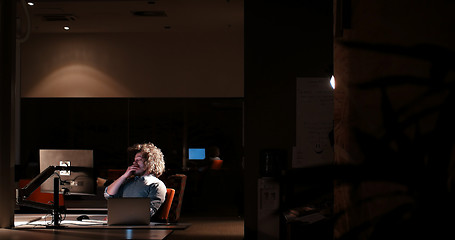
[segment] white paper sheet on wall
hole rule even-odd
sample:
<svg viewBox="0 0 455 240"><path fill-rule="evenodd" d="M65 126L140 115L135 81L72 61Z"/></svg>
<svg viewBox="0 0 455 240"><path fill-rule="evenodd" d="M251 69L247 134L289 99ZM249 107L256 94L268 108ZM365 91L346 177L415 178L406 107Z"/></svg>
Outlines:
<svg viewBox="0 0 455 240"><path fill-rule="evenodd" d="M333 148L330 142L330 135L333 130L333 90L330 84L330 78L296 78L296 145L293 150L292 168L300 168L312 166L330 164L333 160Z"/></svg>

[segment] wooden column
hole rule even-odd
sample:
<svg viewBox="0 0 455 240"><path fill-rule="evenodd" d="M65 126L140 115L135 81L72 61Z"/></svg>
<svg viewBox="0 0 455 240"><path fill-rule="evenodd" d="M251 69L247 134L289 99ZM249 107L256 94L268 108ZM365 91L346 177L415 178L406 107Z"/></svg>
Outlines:
<svg viewBox="0 0 455 240"><path fill-rule="evenodd" d="M14 191L15 187L14 182L14 164L12 151L13 127L13 116L12 111L13 107L13 91L15 72L15 23L16 1L6 0L0 0L0 227L5 228L11 228L14 224L14 199L15 195Z"/></svg>

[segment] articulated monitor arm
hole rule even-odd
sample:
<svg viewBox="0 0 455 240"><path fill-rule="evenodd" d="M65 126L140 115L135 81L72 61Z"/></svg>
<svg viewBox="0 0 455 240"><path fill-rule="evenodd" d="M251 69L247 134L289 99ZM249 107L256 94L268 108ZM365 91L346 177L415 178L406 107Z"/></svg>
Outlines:
<svg viewBox="0 0 455 240"><path fill-rule="evenodd" d="M51 176L53 175L56 170L87 171L87 168L83 167L59 166L49 166L47 168L34 178L25 186L16 190L16 203L21 206L26 206L40 209L49 210L55 209L54 204L48 204L42 203L26 200L26 198L30 196L33 191L34 191ZM57 200L59 191L58 184L54 184L54 195L57 194Z"/></svg>
<svg viewBox="0 0 455 240"><path fill-rule="evenodd" d="M53 175L56 170L77 171L87 171L87 168L83 167L59 166L49 166L43 171L33 179L24 187L16 190L16 201L19 206L26 206L46 210L52 210L53 214L53 225L48 227L59 228L63 227L60 224L60 218L59 213L65 210L65 206L59 207L59 192L60 178L54 178L53 202L49 204L26 200L26 198L51 176Z"/></svg>
<svg viewBox="0 0 455 240"><path fill-rule="evenodd" d="M51 176L53 175L56 169L56 167L54 166L50 166L47 168L34 178L25 186L16 190L16 202L17 204L23 206L27 206L42 209L49 209L49 210L54 208L52 204L47 204L26 200L25 199L34 191Z"/></svg>

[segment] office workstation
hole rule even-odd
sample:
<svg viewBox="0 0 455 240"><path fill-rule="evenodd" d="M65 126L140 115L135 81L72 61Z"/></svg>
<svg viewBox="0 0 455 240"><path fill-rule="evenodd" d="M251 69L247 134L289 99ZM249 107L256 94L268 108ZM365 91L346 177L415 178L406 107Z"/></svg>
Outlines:
<svg viewBox="0 0 455 240"><path fill-rule="evenodd" d="M68 196L96 196L99 190L103 191L97 183L100 179L95 178L94 170L93 150L71 150L41 149L39 155L41 172L34 178L19 185L16 192L16 212L14 220L14 228L16 232L35 231L37 236L46 236L46 230L63 231L58 235L62 238L76 234L77 238L98 237L107 237L133 239L139 238L156 239L164 239L175 230L184 230L192 224L186 223L177 223L177 219L169 217L174 197L175 191L169 183L166 199L151 219L151 202L149 197L121 198L113 198L105 200L98 198L99 209L91 202L87 203L82 199L77 200L83 204L86 208L74 208L64 199ZM182 202L176 202L176 207ZM173 209L173 211L180 211L180 209Z"/></svg>

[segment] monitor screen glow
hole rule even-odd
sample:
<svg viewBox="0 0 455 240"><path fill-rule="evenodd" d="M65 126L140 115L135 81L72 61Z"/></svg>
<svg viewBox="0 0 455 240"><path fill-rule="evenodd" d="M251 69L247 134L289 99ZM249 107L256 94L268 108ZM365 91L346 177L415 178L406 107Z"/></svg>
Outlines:
<svg viewBox="0 0 455 240"><path fill-rule="evenodd" d="M204 160L205 158L205 148L189 148L188 150L188 154L189 160Z"/></svg>

